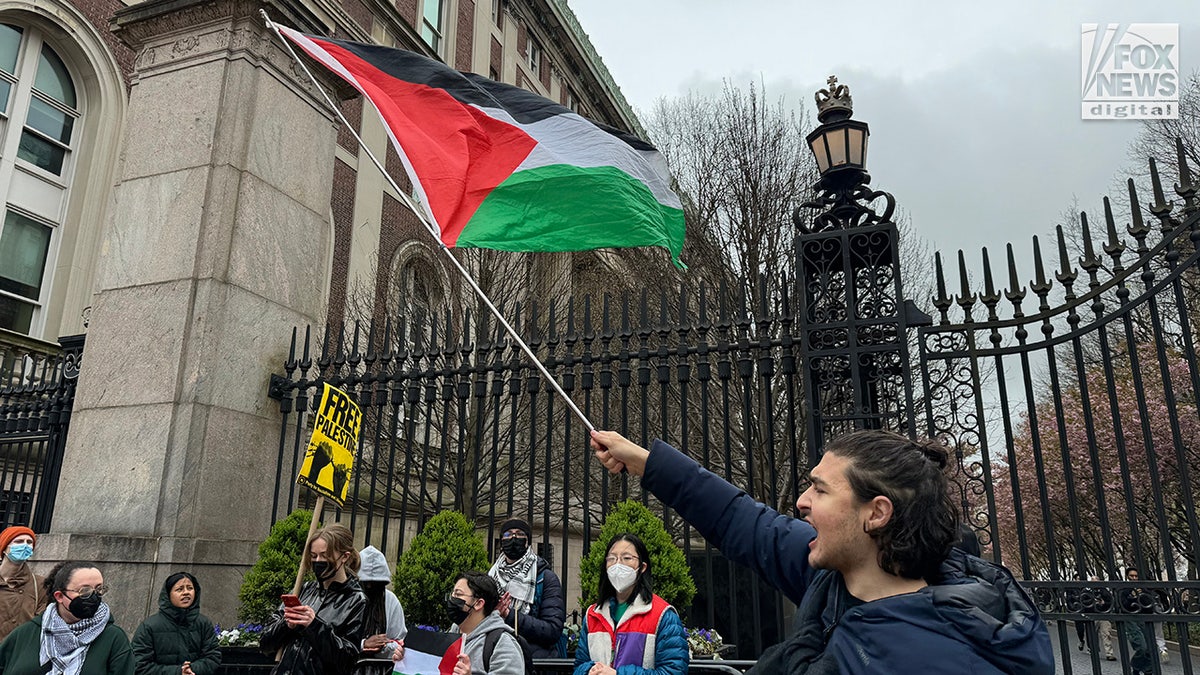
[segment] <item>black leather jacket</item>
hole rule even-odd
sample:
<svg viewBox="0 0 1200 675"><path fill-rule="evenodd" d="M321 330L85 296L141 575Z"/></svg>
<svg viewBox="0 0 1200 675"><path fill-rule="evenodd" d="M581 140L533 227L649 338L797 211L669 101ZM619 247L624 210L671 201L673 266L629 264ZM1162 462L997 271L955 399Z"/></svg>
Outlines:
<svg viewBox="0 0 1200 675"><path fill-rule="evenodd" d="M272 672L277 675L348 675L353 672L360 653L360 645L363 635L365 599L357 580L351 576L345 583L333 583L326 589L317 582L309 582L304 585L299 596L302 604L312 607L317 614L310 626L292 629L283 620L282 604L264 630L260 639L260 648L265 654L273 655L282 647L283 655Z"/></svg>

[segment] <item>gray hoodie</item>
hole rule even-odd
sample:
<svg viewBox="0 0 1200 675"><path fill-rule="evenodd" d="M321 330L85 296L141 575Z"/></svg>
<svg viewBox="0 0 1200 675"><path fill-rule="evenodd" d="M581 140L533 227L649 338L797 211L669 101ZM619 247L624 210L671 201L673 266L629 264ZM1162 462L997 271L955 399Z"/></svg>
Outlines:
<svg viewBox="0 0 1200 675"><path fill-rule="evenodd" d="M391 577L385 556L374 546L368 546L360 552L361 565L358 577L360 582L370 582L377 581L390 583ZM403 609L398 599L391 590L384 589L384 601L386 613L387 627L386 633L389 638L401 641L407 634ZM389 645L378 655L384 658L390 658L393 647Z"/></svg>
<svg viewBox="0 0 1200 675"><path fill-rule="evenodd" d="M494 610L473 630L463 638L462 652L469 657L473 675L524 675L525 669L523 653L511 630ZM483 655L486 635L493 630L500 630L506 633L497 641L490 660L490 669L485 670Z"/></svg>

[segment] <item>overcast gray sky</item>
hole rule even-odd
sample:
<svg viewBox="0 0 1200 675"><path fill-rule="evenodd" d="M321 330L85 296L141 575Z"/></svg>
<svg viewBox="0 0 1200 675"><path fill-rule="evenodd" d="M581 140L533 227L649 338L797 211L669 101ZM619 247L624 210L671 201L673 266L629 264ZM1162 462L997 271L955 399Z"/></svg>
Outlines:
<svg viewBox="0 0 1200 675"><path fill-rule="evenodd" d="M568 0L628 100L644 117L658 98L679 96L690 89L718 92L726 79L743 86L751 81L764 83L769 98L785 97L786 103L806 107L815 120L812 95L832 73L852 89L856 117L872 125L868 165L875 187L892 192L928 245L952 259L959 248L966 249L969 261L977 261L981 245L1002 255L1005 242L1014 242L1024 277L1031 276L1030 236L1049 232L1076 195L1085 211L1098 211L1100 198L1122 184L1128 145L1137 132L1138 121L1081 121L1081 23L1179 23L1178 65L1181 77L1200 68L1200 3L1196 0L1005 0L987 3L958 0L815 2L779 0Z"/></svg>

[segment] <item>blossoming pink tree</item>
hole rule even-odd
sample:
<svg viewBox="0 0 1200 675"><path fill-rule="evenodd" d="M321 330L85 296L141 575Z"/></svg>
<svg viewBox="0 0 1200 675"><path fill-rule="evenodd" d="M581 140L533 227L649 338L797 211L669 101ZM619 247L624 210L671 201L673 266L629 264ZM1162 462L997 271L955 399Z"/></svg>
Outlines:
<svg viewBox="0 0 1200 675"><path fill-rule="evenodd" d="M1012 460L992 467L1002 557L1012 567L1033 578L1050 578L1054 567L1063 579L1077 574L1115 576L1121 567L1143 562L1151 571L1186 563L1191 574L1197 569L1196 542L1191 541L1187 503L1195 504L1196 494L1186 494L1180 469L1190 472L1190 491L1197 491L1200 466L1200 417L1187 360L1174 349L1163 349L1163 359L1153 345L1141 344L1134 358L1127 354L1106 364L1089 365L1081 382L1064 386L1057 397L1049 390L1022 417L1011 442ZM1017 523L1015 502L1019 498L1023 520ZM1169 384L1173 400L1169 400L1164 381Z"/></svg>

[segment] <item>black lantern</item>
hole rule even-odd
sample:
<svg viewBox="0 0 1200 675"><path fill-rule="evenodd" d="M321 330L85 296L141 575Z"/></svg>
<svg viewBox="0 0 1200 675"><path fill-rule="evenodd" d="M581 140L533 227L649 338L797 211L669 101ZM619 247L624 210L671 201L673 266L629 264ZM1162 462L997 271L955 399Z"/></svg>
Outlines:
<svg viewBox="0 0 1200 675"><path fill-rule="evenodd" d="M869 128L865 122L850 119L853 113L850 92L846 85L837 83L837 76L829 76L828 81L829 88L818 91L815 96L818 109L818 118L821 123L806 139L816 160L821 177L820 187L827 189L844 189L865 182L866 175L865 166Z"/></svg>

